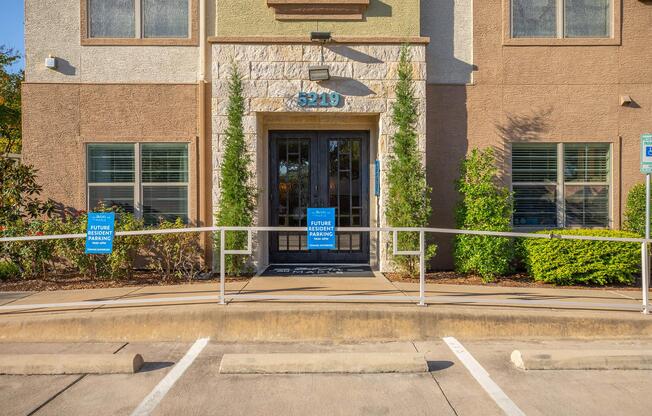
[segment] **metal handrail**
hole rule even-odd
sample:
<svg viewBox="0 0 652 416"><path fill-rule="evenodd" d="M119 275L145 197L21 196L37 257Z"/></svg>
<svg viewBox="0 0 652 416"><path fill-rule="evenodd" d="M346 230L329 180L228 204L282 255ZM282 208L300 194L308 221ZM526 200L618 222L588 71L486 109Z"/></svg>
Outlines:
<svg viewBox="0 0 652 416"><path fill-rule="evenodd" d="M643 314L650 314L649 295L649 271L645 270L646 261L645 257L646 245L652 243L652 238L637 238L586 236L548 233L550 234L536 233L491 231L420 227L337 227L335 232L386 232L392 234L393 242L393 256L419 256L420 279L418 305L425 306L430 298L425 296L425 233L437 234L470 235L489 236L511 238L526 238L616 242L641 244L642 268ZM220 291L219 300L220 304L226 304L224 259L226 255L253 255L252 232L307 232L308 227L240 226L212 226L210 227L198 227L129 231L117 231L114 236L134 236L191 233L220 232ZM0 237L0 243L87 238L85 233L78 234L42 235L11 237ZM247 248L243 250L228 250L224 244L226 232L247 232ZM401 251L398 246L398 234L402 232L419 233L419 250ZM252 299L284 299L288 296L278 296L228 295L229 299L247 298ZM368 296L363 297L347 296L345 300L366 300ZM412 300L412 297L402 297L401 299ZM345 299L339 296L332 299Z"/></svg>

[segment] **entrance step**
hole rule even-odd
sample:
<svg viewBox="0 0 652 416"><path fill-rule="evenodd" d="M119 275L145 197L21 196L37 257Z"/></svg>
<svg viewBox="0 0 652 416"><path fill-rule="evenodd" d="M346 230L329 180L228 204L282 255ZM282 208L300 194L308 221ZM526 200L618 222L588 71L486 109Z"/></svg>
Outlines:
<svg viewBox="0 0 652 416"><path fill-rule="evenodd" d="M375 274L369 265L270 265L260 276L266 277L329 277L364 278L374 278Z"/></svg>
<svg viewBox="0 0 652 416"><path fill-rule="evenodd" d="M320 353L316 354L304 353L297 354L225 354L222 359L219 372L223 374L304 374L327 373L366 374L389 373L420 373L429 371L427 362L423 354L411 353Z"/></svg>

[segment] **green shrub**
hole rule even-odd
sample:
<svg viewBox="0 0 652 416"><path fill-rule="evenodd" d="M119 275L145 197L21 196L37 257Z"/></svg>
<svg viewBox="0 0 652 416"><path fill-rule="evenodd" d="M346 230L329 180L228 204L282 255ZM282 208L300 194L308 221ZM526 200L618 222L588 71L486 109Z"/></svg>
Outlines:
<svg viewBox="0 0 652 416"><path fill-rule="evenodd" d="M504 187L498 184L497 171L493 149L489 148L484 150L473 149L469 156L462 162L460 178L457 183L457 188L461 198L456 214L458 228L470 230L499 231L511 231L512 201L510 192ZM478 273L485 282L490 282L497 276L507 274L511 269L511 264L514 257L514 247L512 239L488 236L458 235L455 240L455 248L454 253L456 270L461 273Z"/></svg>
<svg viewBox="0 0 652 416"><path fill-rule="evenodd" d="M16 265L10 261L4 260L0 260L0 280L4 280L15 277L20 276L20 270L17 265Z"/></svg>
<svg viewBox="0 0 652 416"><path fill-rule="evenodd" d="M253 174L251 170L252 158L247 148L243 125L243 118L245 110L245 101L243 95L243 85L241 75L237 72L237 67L233 63L229 84L229 94L227 111L228 115L228 125L224 140L224 154L220 167L220 178L219 182L220 196L218 209L215 217L217 226L252 226L254 211L256 204L256 190L252 185ZM219 236L215 239L217 250L220 244L224 244L228 250L242 250L246 248L247 238L247 232L226 232L225 242L221 242ZM238 275L243 271L247 257L236 255L227 255L224 264L219 266L225 268L226 272L232 275Z"/></svg>
<svg viewBox="0 0 652 416"><path fill-rule="evenodd" d="M526 239L522 244L525 263L529 273L535 280L561 285L571 285L582 284L586 285L629 284L634 283L635 277L640 271L640 245L636 243L623 243L619 242L547 239ZM554 230L553 234L569 235L635 238L639 236L630 232L607 230ZM548 234L550 230L540 232Z"/></svg>
<svg viewBox="0 0 652 416"><path fill-rule="evenodd" d="M390 227L427 227L431 213L431 196L432 190L427 183L425 168L422 161L422 154L418 148L418 137L416 129L419 114L413 78L413 68L409 46L405 44L401 49L396 88L396 101L392 109L392 121L397 129L391 140L392 150L388 160L387 179L388 186L387 193L386 218ZM418 256L395 256L392 260L401 271L413 275L418 273ZM419 233L403 232L397 237L399 250L405 251L419 249ZM426 261L436 254L437 246L432 244L426 247Z"/></svg>
<svg viewBox="0 0 652 416"><path fill-rule="evenodd" d="M645 227L646 189L644 184L637 184L628 193L624 215L625 219L623 225L624 230L636 233L642 236L645 235Z"/></svg>
<svg viewBox="0 0 652 416"><path fill-rule="evenodd" d="M198 233L178 233L174 234L157 234L152 236L150 249L151 253L151 263L160 274L165 282L173 278L179 279L184 278L191 279L200 268L201 257L200 256L201 250ZM185 224L179 219L173 222L169 221L163 221L155 228L160 229L175 229L184 228Z"/></svg>
<svg viewBox="0 0 652 416"><path fill-rule="evenodd" d="M32 240L32 241L0 243L0 258L6 259L15 266L18 267L20 275L25 278L32 278L39 275L44 276L49 272L53 270L55 266L56 242L52 240ZM34 220L30 222L23 220L19 220L9 225L2 228L1 235L7 237L37 236L50 234L53 228L50 221Z"/></svg>
<svg viewBox="0 0 652 416"><path fill-rule="evenodd" d="M114 240L112 253L108 255L93 255L85 254L85 239L67 239L57 240L57 255L64 259L82 275L103 278L117 278L131 275L133 271L135 260L141 248L146 245L149 236L117 236ZM57 229L54 234L78 234L86 232L88 216L86 212L53 223ZM143 221L135 218L133 214L119 211L116 217L115 231L133 231L145 229ZM99 207L96 211L108 211L108 209Z"/></svg>

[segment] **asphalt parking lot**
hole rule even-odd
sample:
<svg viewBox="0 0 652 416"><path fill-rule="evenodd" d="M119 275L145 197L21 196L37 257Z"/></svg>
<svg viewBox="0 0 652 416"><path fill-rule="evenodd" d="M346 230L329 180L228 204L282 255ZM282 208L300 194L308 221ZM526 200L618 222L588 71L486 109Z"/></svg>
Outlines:
<svg viewBox="0 0 652 416"><path fill-rule="evenodd" d="M0 344L0 354L141 353L147 363L136 374L41 376L0 376L0 415L121 415L142 414L165 415L439 415L500 415L506 413L497 405L496 396L485 391L473 373L442 339L425 342L341 345L303 344L266 344L246 345L209 343L190 360L186 359L187 370L170 380L193 345L186 343L160 343ZM461 343L515 407L527 415L645 415L652 409L652 371L520 371L510 364L510 354L515 349L569 349L650 350L652 343L621 341L554 341L538 342L516 341L466 341L462 339ZM430 371L416 374L343 374L231 375L219 374L219 364L224 353L282 353L313 352L417 352L425 354Z"/></svg>

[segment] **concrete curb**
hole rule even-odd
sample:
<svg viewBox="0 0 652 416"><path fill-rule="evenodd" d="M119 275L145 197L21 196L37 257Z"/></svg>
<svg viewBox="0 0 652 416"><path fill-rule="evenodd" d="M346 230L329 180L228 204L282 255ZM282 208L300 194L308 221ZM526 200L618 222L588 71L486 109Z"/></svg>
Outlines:
<svg viewBox="0 0 652 416"><path fill-rule="evenodd" d="M652 318L638 313L593 311L503 308L437 305L426 308L406 305L248 304L237 304L225 306L206 304L202 305L175 305L151 307L104 308L93 311L24 312L0 315L0 342L132 342L171 341L192 342L201 337L209 337L216 342L254 343L259 342L375 342L403 340L427 340L450 336L466 339L502 339L516 337L532 339L554 339L565 338L588 339L596 338L629 339L652 339Z"/></svg>
<svg viewBox="0 0 652 416"><path fill-rule="evenodd" d="M223 374L300 374L323 373L370 374L379 373L420 373L428 371L428 366L423 354L407 353L329 353L315 354L302 353L298 354L225 354L222 359L219 372Z"/></svg>
<svg viewBox="0 0 652 416"><path fill-rule="evenodd" d="M511 355L511 362L518 368L524 370L652 370L652 352L619 350L579 350L514 350Z"/></svg>
<svg viewBox="0 0 652 416"><path fill-rule="evenodd" d="M76 374L112 374L125 373L129 374L137 372L145 362L140 354L24 354L22 355L0 355L0 374L11 375L53 375Z"/></svg>

